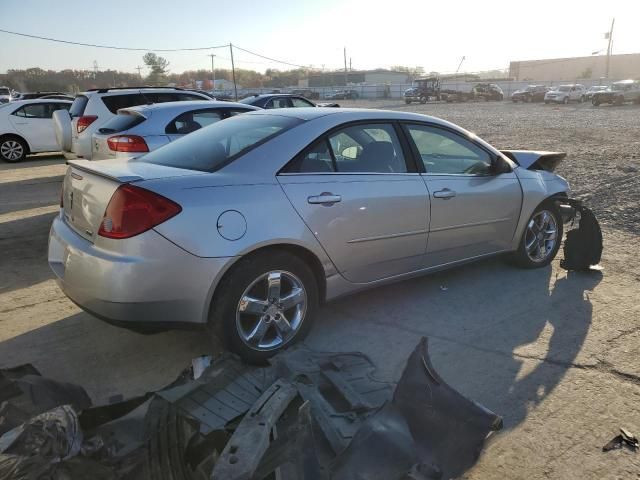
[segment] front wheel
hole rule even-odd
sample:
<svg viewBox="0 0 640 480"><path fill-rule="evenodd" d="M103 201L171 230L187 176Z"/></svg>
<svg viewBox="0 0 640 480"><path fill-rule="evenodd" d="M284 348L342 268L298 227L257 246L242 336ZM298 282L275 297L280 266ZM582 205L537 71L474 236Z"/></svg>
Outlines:
<svg viewBox="0 0 640 480"><path fill-rule="evenodd" d="M597 107L601 104L600 99L596 97L592 97L592 105Z"/></svg>
<svg viewBox="0 0 640 480"><path fill-rule="evenodd" d="M424 96L420 98L420 103L422 104L426 104L427 102L427 97Z"/></svg>
<svg viewBox="0 0 640 480"><path fill-rule="evenodd" d="M317 282L312 270L304 261L294 255L278 251L241 260L226 277L217 288L209 323L215 332L219 332L226 347L251 363L262 363L278 352L303 338L311 328L319 303Z"/></svg>
<svg viewBox="0 0 640 480"><path fill-rule="evenodd" d="M535 209L526 226L519 245L518 249L515 253L515 260L518 265L523 268L539 268L548 265L555 257L559 249L563 233L563 224L562 217L557 207L552 202L546 202Z"/></svg>
<svg viewBox="0 0 640 480"><path fill-rule="evenodd" d="M569 102L569 97L564 97L563 102L563 104L568 104Z"/></svg>

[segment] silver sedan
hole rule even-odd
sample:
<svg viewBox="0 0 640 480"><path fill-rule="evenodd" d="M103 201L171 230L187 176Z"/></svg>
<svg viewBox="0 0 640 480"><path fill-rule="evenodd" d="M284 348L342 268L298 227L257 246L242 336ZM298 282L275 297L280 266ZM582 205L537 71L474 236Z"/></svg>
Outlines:
<svg viewBox="0 0 640 480"><path fill-rule="evenodd" d="M165 328L186 324L206 326L226 342L227 347L251 361L261 361L307 334L320 303L363 289L507 252L524 268L547 266L559 249L563 225L558 203L569 194L567 181L551 172L564 155L551 152L499 151L471 133L448 122L419 114L375 110L299 108L252 112L215 123L133 161L71 161L64 182L60 212L51 226L48 259L63 291L82 308L107 321L132 328Z"/></svg>

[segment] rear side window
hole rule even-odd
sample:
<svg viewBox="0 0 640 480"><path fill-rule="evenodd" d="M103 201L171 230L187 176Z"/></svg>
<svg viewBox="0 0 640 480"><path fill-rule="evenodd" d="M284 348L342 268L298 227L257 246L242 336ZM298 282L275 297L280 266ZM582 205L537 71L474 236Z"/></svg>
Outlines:
<svg viewBox="0 0 640 480"><path fill-rule="evenodd" d="M117 95L105 96L101 98L106 107L108 108L111 113L116 114L119 109L131 107L133 106L144 105L151 103L156 103L150 98L150 94L144 95L136 93L136 94Z"/></svg>
<svg viewBox="0 0 640 480"><path fill-rule="evenodd" d="M294 118L272 115L238 115L222 122L218 122L208 128L198 130L142 157L138 161L186 169L210 172L216 171L259 145L299 124L303 121Z"/></svg>
<svg viewBox="0 0 640 480"><path fill-rule="evenodd" d="M221 120L221 112L213 110L202 110L196 111L184 112L167 125L164 133L173 134L188 134Z"/></svg>
<svg viewBox="0 0 640 480"><path fill-rule="evenodd" d="M144 122L147 119L141 115L120 113L106 122L98 131L103 134L108 134L120 132L130 129Z"/></svg>
<svg viewBox="0 0 640 480"><path fill-rule="evenodd" d="M69 111L72 118L73 117L79 117L83 115L89 98L83 95L78 95L74 100Z"/></svg>

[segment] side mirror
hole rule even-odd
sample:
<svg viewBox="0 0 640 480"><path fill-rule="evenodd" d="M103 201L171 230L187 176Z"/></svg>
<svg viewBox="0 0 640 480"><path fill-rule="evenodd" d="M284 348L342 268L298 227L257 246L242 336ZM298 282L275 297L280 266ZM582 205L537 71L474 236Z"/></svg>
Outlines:
<svg viewBox="0 0 640 480"><path fill-rule="evenodd" d="M511 166L503 157L499 156L497 156L493 164L493 173L496 175L506 173L508 173L512 171L512 167Z"/></svg>

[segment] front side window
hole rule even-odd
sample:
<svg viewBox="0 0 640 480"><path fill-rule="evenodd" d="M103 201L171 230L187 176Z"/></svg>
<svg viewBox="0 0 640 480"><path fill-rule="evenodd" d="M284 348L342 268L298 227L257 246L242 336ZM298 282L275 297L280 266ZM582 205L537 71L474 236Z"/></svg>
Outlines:
<svg viewBox="0 0 640 480"><path fill-rule="evenodd" d="M31 118L48 119L52 117L54 111L64 109L69 109L69 105L56 103L40 103L34 104L26 105L14 112L14 115L25 118Z"/></svg>
<svg viewBox="0 0 640 480"><path fill-rule="evenodd" d="M323 137L297 157L283 170L288 173L324 173L328 172L347 173L407 173L407 168L402 148L392 124L360 124L347 127Z"/></svg>
<svg viewBox="0 0 640 480"><path fill-rule="evenodd" d="M287 108L291 107L291 103L289 98L274 98L267 103L266 108L269 109L283 108Z"/></svg>
<svg viewBox="0 0 640 480"><path fill-rule="evenodd" d="M202 110L200 111L184 112L166 126L165 132L171 134L187 134L212 124L222 119L220 112L213 110Z"/></svg>
<svg viewBox="0 0 640 480"><path fill-rule="evenodd" d="M209 128L198 130L142 157L138 161L179 168L209 172L216 171L252 149L302 122L298 119L274 115L239 115L221 122L217 122Z"/></svg>
<svg viewBox="0 0 640 480"><path fill-rule="evenodd" d="M311 107L315 106L312 103L305 100L301 98L291 98L291 100L293 107Z"/></svg>
<svg viewBox="0 0 640 480"><path fill-rule="evenodd" d="M491 173L492 163L489 153L463 137L443 129L422 125L406 125L409 136L414 143L424 165L426 173L447 174L486 175Z"/></svg>

